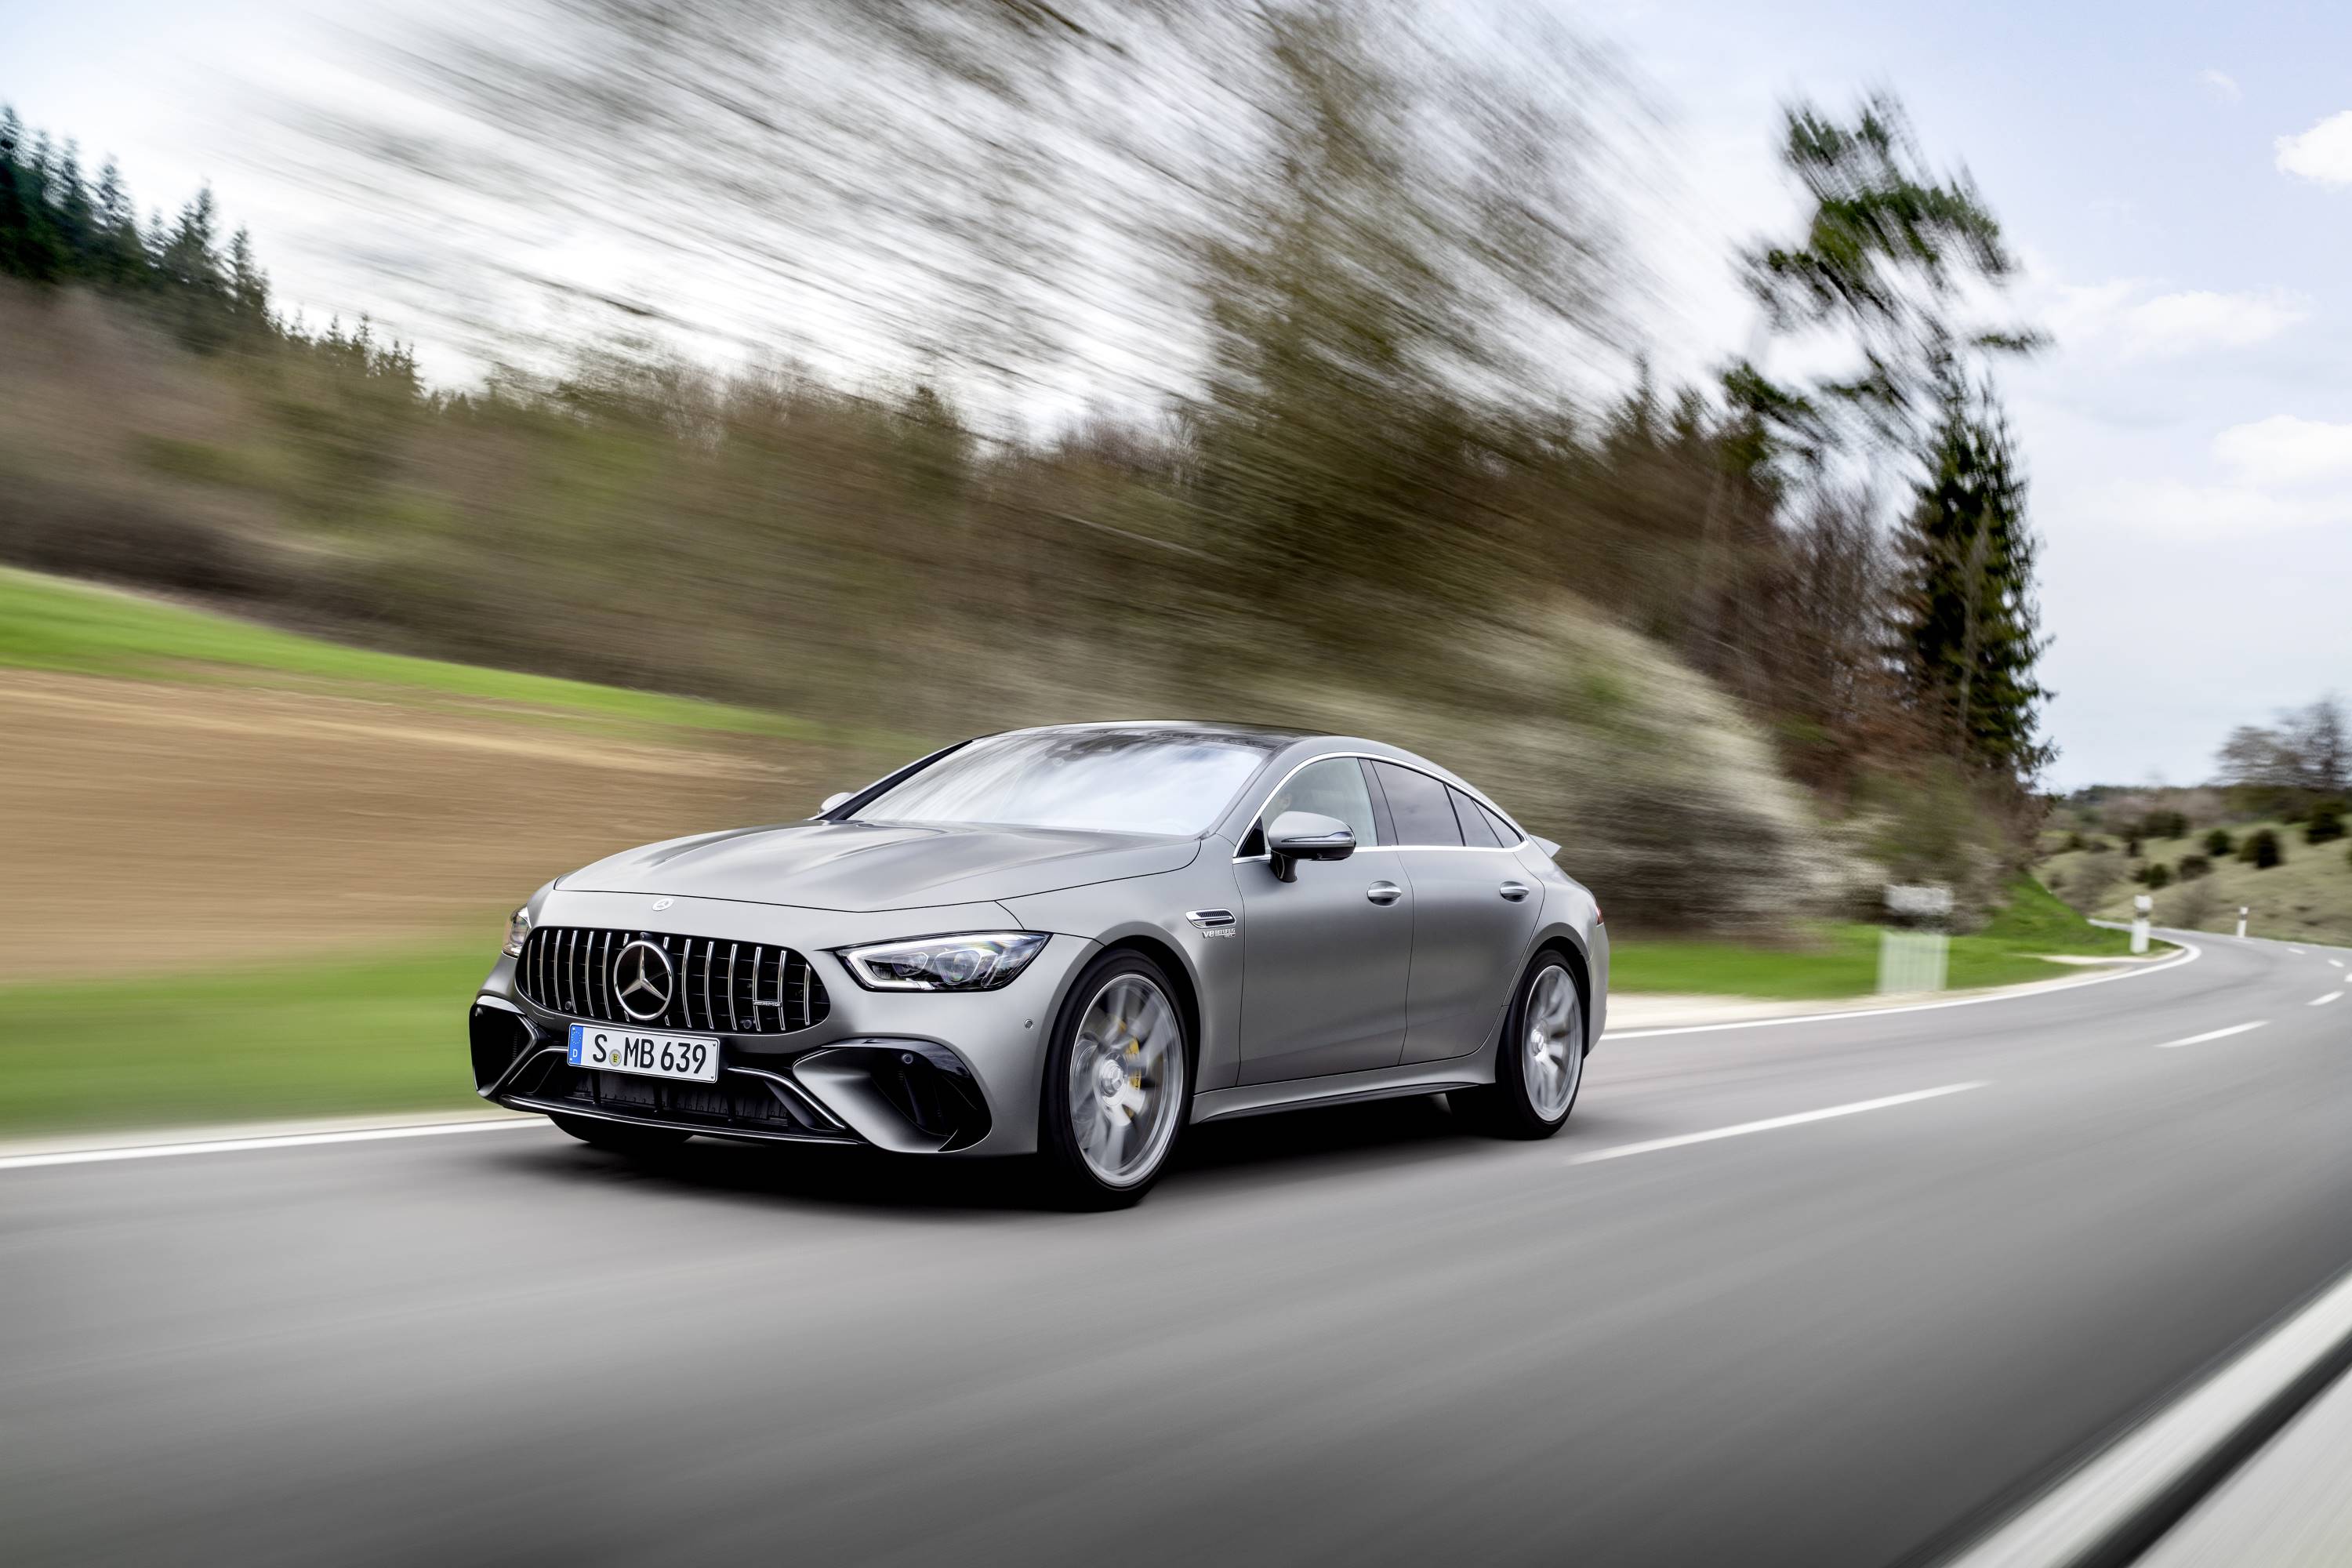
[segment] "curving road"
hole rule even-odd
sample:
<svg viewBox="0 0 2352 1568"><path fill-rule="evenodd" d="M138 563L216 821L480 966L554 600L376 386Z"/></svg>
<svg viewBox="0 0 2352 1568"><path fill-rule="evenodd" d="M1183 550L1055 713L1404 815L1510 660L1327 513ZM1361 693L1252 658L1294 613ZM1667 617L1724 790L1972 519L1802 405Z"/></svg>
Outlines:
<svg viewBox="0 0 2352 1568"><path fill-rule="evenodd" d="M1436 1105L1406 1103L1192 1130L1182 1165L1139 1211L1093 1217L1036 1212L986 1171L697 1144L662 1168L635 1168L541 1128L0 1172L0 1554L11 1562L954 1561L1473 1561L1874 1564L1933 1555L2352 1263L2352 1007L2340 951L2199 937L2200 957L2129 979L1969 1006L1612 1038L1598 1052L1570 1131L1545 1145L1462 1137Z"/></svg>

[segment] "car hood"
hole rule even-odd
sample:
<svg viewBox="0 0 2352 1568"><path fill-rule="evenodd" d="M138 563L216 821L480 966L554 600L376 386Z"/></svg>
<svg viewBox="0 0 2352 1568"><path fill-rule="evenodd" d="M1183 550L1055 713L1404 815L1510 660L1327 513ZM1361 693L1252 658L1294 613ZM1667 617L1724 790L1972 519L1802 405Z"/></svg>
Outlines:
<svg viewBox="0 0 2352 1568"><path fill-rule="evenodd" d="M739 830L671 840L614 855L560 879L562 889L698 897L850 911L873 911L1024 897L1094 883L1180 869L1197 857L1198 839L1021 827L814 822Z"/></svg>

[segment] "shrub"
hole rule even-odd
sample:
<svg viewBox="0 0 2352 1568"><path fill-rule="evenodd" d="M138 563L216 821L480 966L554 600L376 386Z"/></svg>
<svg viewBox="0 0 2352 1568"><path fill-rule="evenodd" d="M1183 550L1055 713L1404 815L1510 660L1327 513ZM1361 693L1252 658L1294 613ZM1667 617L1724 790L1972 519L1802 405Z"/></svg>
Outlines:
<svg viewBox="0 0 2352 1568"><path fill-rule="evenodd" d="M2150 866L2144 864L2131 870L2130 879L2134 883L2145 884L2149 879Z"/></svg>
<svg viewBox="0 0 2352 1568"><path fill-rule="evenodd" d="M2160 889L2170 885L2173 880L2173 872L2169 866L2162 862L2154 862L2147 868L2145 881L2151 890Z"/></svg>
<svg viewBox="0 0 2352 1568"><path fill-rule="evenodd" d="M2196 854L2183 856L2179 864L2178 872L2179 880L2185 883L2207 876L2211 871L2211 862L2207 856Z"/></svg>
<svg viewBox="0 0 2352 1568"><path fill-rule="evenodd" d="M2315 804L2306 820L2305 834L2307 842L2315 845L2346 837L2347 830L2343 821L2343 803L2330 800Z"/></svg>
<svg viewBox="0 0 2352 1568"><path fill-rule="evenodd" d="M2086 841L2084 835L2079 831L2074 831L2069 834L2063 846L2064 851L2081 851L2086 847Z"/></svg>
<svg viewBox="0 0 2352 1568"><path fill-rule="evenodd" d="M2126 854L2131 858L2138 858L2142 853L2142 846L2140 838L2136 836L2127 836L2126 839Z"/></svg>
<svg viewBox="0 0 2352 1568"><path fill-rule="evenodd" d="M2248 836L2239 850L2239 858L2252 865L2257 870L2271 868L2283 863L2284 854L2278 836L2273 829L2263 828Z"/></svg>
<svg viewBox="0 0 2352 1568"><path fill-rule="evenodd" d="M2215 894L2210 882L2188 883L2167 903L2166 915L2169 924L2187 929L2200 929L2214 912Z"/></svg>
<svg viewBox="0 0 2352 1568"><path fill-rule="evenodd" d="M2225 828L2216 827L2206 834L2204 843L2207 853L2211 857L2220 858L2231 855L2236 849L2236 844L2231 835Z"/></svg>
<svg viewBox="0 0 2352 1568"><path fill-rule="evenodd" d="M2084 861L2077 868L2070 880L2068 901L2086 915L2095 914L2117 876L2117 866L2112 859L2093 858Z"/></svg>
<svg viewBox="0 0 2352 1568"><path fill-rule="evenodd" d="M2189 831L2189 821L2184 814L2174 809L2149 813L2143 822L2143 831L2147 837L2170 840L2185 837Z"/></svg>

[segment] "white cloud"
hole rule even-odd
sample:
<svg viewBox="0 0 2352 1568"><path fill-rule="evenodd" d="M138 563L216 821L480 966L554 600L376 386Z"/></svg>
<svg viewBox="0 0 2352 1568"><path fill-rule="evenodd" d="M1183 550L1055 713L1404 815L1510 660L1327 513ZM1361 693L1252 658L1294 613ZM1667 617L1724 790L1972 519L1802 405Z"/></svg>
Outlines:
<svg viewBox="0 0 2352 1568"><path fill-rule="evenodd" d="M2352 184L2352 110L2346 110L2322 120L2302 133L2277 137L2275 142L2276 165L2282 172L2331 185Z"/></svg>
<svg viewBox="0 0 2352 1568"><path fill-rule="evenodd" d="M2118 279L2100 284L2059 286L2039 314L2050 325L2061 347L2107 347L2126 361L2174 358L2203 351L2242 348L2268 341L2308 318L2309 300L2288 290L2223 292L2197 289L2149 295L2142 279Z"/></svg>
<svg viewBox="0 0 2352 1568"><path fill-rule="evenodd" d="M2183 541L2269 534L2320 527L2338 529L2352 519L2352 498L2339 482L2352 472L2352 424L2331 424L2285 415L2223 428L2212 440L2211 450L2225 477L2216 482L2201 482L2175 476L2119 479L2091 487L2083 499L2088 519L2137 532Z"/></svg>
<svg viewBox="0 0 2352 1568"><path fill-rule="evenodd" d="M2214 440L2214 454L2250 485L2293 486L2341 478L2352 472L2352 425L2327 423L2283 415L2224 429Z"/></svg>
<svg viewBox="0 0 2352 1568"><path fill-rule="evenodd" d="M2133 531L2178 538L2222 537L2275 533L2337 522L2346 510L2339 498L2329 496L2283 496L2249 484L2199 484L2175 478L2116 480L2091 492L2088 510L2096 520L2130 528Z"/></svg>
<svg viewBox="0 0 2352 1568"><path fill-rule="evenodd" d="M2160 295L2140 302L2122 312L2123 338L2126 354L2142 357L2167 357L2207 348L2242 348L2272 338L2309 316L2308 303L2302 297L2284 291L2225 293L2198 290Z"/></svg>
<svg viewBox="0 0 2352 1568"><path fill-rule="evenodd" d="M2209 68L2200 72L2198 79L2202 89L2210 99L2218 103L2233 104L2242 100L2242 90L2234 79L2219 69Z"/></svg>

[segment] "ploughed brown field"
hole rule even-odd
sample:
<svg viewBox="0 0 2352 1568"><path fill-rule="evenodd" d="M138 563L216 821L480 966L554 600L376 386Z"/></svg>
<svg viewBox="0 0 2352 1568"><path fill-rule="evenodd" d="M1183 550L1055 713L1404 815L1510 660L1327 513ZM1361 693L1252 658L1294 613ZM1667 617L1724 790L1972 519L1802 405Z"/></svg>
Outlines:
<svg viewBox="0 0 2352 1568"><path fill-rule="evenodd" d="M614 739L490 703L425 705L293 690L149 683L46 672L0 670L0 842L7 845L0 920L0 982L161 973L219 963L265 962L480 930L486 963L502 917L544 879L617 848L696 830L805 816L826 793L868 777L871 762L804 742L702 734Z"/></svg>

